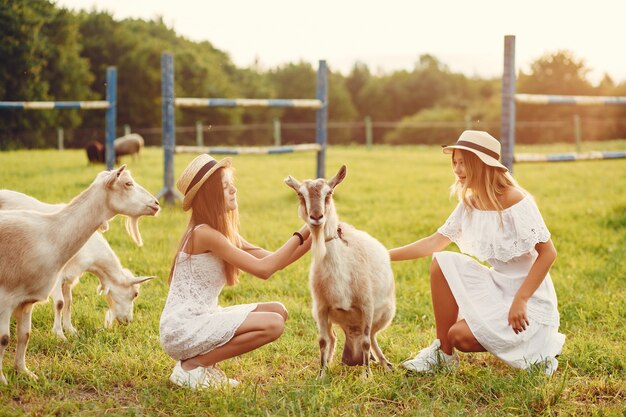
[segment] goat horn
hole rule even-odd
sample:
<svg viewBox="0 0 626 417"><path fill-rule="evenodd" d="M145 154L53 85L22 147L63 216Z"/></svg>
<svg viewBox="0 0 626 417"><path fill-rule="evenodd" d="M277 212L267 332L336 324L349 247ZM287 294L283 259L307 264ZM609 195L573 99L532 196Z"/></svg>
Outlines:
<svg viewBox="0 0 626 417"><path fill-rule="evenodd" d="M297 191L301 184L294 178L292 176L288 176L288 177L284 179L285 184Z"/></svg>
<svg viewBox="0 0 626 417"><path fill-rule="evenodd" d="M131 284L140 284L142 283L153 279L157 277L155 276L141 276L137 277L134 277L134 278L130 280Z"/></svg>

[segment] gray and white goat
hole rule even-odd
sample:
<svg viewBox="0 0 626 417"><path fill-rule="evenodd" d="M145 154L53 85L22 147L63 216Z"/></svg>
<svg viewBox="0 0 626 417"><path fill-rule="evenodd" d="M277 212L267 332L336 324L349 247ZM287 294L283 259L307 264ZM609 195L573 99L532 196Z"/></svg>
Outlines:
<svg viewBox="0 0 626 417"><path fill-rule="evenodd" d="M285 183L296 191L300 202L298 214L310 227L312 238L312 262L309 273L309 283L313 301L313 315L318 325L321 367L319 377L323 377L334 352L336 339L331 325L336 324L343 329L346 339L341 362L348 365L365 365L368 375L371 351L385 369L392 367L385 357L376 340L376 334L390 324L395 314L395 284L387 249L369 234L339 220L332 197L335 187L346 178L346 167L342 166L334 177L327 181L323 179L299 181L290 176L285 179Z"/></svg>

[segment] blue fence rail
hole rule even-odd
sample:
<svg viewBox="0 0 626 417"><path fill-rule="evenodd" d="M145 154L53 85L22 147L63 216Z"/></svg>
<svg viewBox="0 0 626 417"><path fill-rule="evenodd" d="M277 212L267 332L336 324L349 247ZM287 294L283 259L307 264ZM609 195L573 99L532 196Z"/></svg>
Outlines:
<svg viewBox="0 0 626 417"><path fill-rule="evenodd" d="M567 161L587 159L598 159L619 158L626 157L626 152L606 152L593 153L606 156L592 158L589 154L560 154L539 156L534 153L528 156L518 155L514 156L516 113L515 103L521 103L543 105L574 105L578 106L597 105L626 105L626 97L608 96L585 96L526 94L516 93L515 66L515 36L507 35L504 39L504 60L502 82L501 139L502 145L502 163L513 173L513 161L518 162L548 162Z"/></svg>
<svg viewBox="0 0 626 417"><path fill-rule="evenodd" d="M115 67L108 67L106 73L106 100L92 101L0 101L0 109L41 110L56 110L79 109L83 110L106 109L105 124L105 144L106 166L109 170L114 167L115 159L114 141L115 137L117 99L117 71Z"/></svg>
<svg viewBox="0 0 626 417"><path fill-rule="evenodd" d="M168 204L173 204L176 199L181 199L180 195L174 188L174 175L173 171L175 151L182 152L234 154L249 153L264 154L277 153L287 153L305 150L317 150L317 168L316 173L318 177L325 177L325 154L327 143L328 99L327 70L326 61L320 60L317 75L316 99L262 99L240 98L192 98L186 97L176 98L174 88L174 56L170 53L162 53L161 60L162 118L164 162L164 185L162 190L157 194L157 198L163 198ZM199 146L193 147L175 147L175 111L176 107L291 107L312 109L316 111L316 143L309 147L301 145L286 147L252 148L208 148Z"/></svg>

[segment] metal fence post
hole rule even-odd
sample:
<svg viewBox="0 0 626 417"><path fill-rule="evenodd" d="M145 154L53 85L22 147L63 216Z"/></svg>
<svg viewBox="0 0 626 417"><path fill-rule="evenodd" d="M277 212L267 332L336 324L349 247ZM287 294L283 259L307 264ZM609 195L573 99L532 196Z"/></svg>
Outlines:
<svg viewBox="0 0 626 417"><path fill-rule="evenodd" d="M106 73L106 100L108 101L109 105L106 111L106 116L105 125L106 131L105 150L106 168L109 170L113 169L115 162L115 155L114 142L116 134L116 123L117 79L117 71L115 67L108 67Z"/></svg>
<svg viewBox="0 0 626 417"><path fill-rule="evenodd" d="M581 127L580 116L576 113L573 118L574 124L574 130L575 140L576 152L580 153L581 151Z"/></svg>
<svg viewBox="0 0 626 417"><path fill-rule="evenodd" d="M174 190L174 158L175 136L174 124L175 120L174 69L174 59L172 53L163 53L161 57L161 67L162 109L162 128L163 136L162 143L164 155L164 188L157 194L157 198L163 197L166 203L173 205L176 198L180 199L180 195Z"/></svg>
<svg viewBox="0 0 626 417"><path fill-rule="evenodd" d="M200 147L204 146L203 135L203 125L202 121L196 121L196 146Z"/></svg>
<svg viewBox="0 0 626 417"><path fill-rule="evenodd" d="M275 117L273 120L273 128L274 142L274 146L281 146L282 141L281 134L281 123L279 118Z"/></svg>
<svg viewBox="0 0 626 417"><path fill-rule="evenodd" d="M327 144L327 130L328 108L328 98L327 69L326 60L320 60L318 68L317 77L316 98L322 102L322 106L316 112L316 141L321 147L317 155L317 178L325 178L325 160Z"/></svg>
<svg viewBox="0 0 626 417"><path fill-rule="evenodd" d="M63 151L64 149L64 130L62 127L58 127L57 130L58 151Z"/></svg>
<svg viewBox="0 0 626 417"><path fill-rule="evenodd" d="M371 118L370 116L366 116L364 120L365 133L366 145L368 149L371 149L373 144L372 123Z"/></svg>
<svg viewBox="0 0 626 417"><path fill-rule="evenodd" d="M501 132L500 139L502 147L502 164L508 168L509 172L513 173L513 155L515 140L515 36L511 35L507 35L504 39L504 64L502 80L502 101L501 124Z"/></svg>

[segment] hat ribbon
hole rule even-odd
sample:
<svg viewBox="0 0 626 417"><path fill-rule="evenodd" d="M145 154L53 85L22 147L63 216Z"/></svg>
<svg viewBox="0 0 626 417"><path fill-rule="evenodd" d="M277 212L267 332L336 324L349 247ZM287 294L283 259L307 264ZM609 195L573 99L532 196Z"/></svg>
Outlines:
<svg viewBox="0 0 626 417"><path fill-rule="evenodd" d="M484 153L489 156L490 156L495 159L498 160L500 155L497 153L489 149L469 141L457 141L456 146L464 146L478 151Z"/></svg>
<svg viewBox="0 0 626 417"><path fill-rule="evenodd" d="M186 195L202 178L213 166L217 164L217 161L214 159L207 163L197 172L187 188L185 192Z"/></svg>

